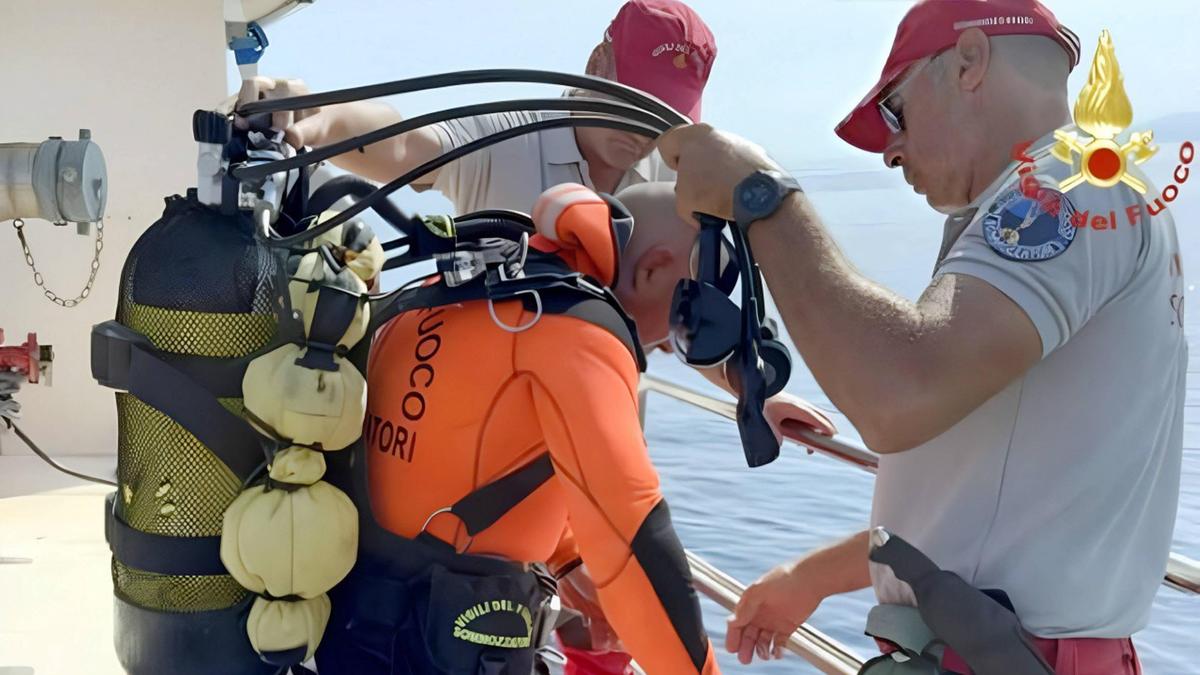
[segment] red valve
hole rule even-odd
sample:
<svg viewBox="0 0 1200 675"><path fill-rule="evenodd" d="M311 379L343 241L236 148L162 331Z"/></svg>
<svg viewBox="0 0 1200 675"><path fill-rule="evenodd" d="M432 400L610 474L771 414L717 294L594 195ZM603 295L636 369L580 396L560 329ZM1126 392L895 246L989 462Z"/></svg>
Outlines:
<svg viewBox="0 0 1200 675"><path fill-rule="evenodd" d="M25 375L30 383L36 384L44 375L49 385L50 370L53 359L53 349L47 345L38 345L36 333L29 333L26 343L19 345L3 346L4 336L3 329L0 329L0 370L12 370Z"/></svg>

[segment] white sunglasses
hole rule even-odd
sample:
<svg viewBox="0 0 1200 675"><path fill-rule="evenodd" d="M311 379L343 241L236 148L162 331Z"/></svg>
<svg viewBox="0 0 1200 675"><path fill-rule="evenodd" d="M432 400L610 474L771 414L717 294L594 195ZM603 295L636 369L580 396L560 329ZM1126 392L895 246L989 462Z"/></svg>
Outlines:
<svg viewBox="0 0 1200 675"><path fill-rule="evenodd" d="M902 101L898 102L894 100L895 96L910 83L921 70L935 59L937 55L933 55L925 61L909 71L906 77L883 98L878 102L877 107L881 116L891 133L898 134L904 131L905 127Z"/></svg>

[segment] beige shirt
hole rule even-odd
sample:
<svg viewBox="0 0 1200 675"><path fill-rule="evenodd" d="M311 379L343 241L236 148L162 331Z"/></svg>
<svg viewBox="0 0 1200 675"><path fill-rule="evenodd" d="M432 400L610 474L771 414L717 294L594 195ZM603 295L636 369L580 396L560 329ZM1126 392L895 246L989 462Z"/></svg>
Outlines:
<svg viewBox="0 0 1200 675"><path fill-rule="evenodd" d="M947 242L934 274L968 275L989 283L1022 308L1041 336L1043 356L1030 370L941 435L911 450L880 457L871 522L902 536L940 565L980 589L1001 589L1009 594L1021 623L1036 636L1122 638L1143 628L1166 567L1180 489L1187 348L1182 321L1183 282L1175 225L1168 210L1150 218L1144 197L1123 184L1103 189L1083 182L1057 201L1051 191L1040 206L1020 195L1018 165L1014 163L968 208L947 220ZM1053 138L1043 138L1030 149L1042 187L1054 186L1075 170L1050 156ZM882 566L870 565L880 602L912 604L912 591Z"/></svg>
<svg viewBox="0 0 1200 675"><path fill-rule="evenodd" d="M573 128L565 127L541 131L513 138L472 153L443 167L432 186L452 201L458 214L487 209L509 209L529 213L542 192L555 185L573 182L593 187L587 164L577 145ZM491 134L540 120L564 116L568 113L520 111L485 115L452 120L432 125L440 140L444 152ZM619 182L617 190L636 183L674 180L675 173L665 166L656 150L632 167Z"/></svg>

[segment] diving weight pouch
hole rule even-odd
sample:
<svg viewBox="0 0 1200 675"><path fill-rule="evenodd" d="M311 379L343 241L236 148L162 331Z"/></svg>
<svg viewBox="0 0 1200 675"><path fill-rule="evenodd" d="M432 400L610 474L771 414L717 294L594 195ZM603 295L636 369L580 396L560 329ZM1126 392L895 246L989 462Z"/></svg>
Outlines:
<svg viewBox="0 0 1200 675"><path fill-rule="evenodd" d="M422 629L429 656L439 671L452 675L527 675L533 671L535 651L539 647L535 616L545 595L533 573L513 569L513 573L481 575L454 572L440 565L433 565L429 575L428 597L417 605L426 607Z"/></svg>

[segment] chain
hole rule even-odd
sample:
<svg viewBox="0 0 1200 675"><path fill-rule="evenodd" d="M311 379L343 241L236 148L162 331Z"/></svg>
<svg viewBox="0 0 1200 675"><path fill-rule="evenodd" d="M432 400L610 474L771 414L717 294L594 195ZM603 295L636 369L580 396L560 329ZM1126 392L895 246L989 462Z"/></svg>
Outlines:
<svg viewBox="0 0 1200 675"><path fill-rule="evenodd" d="M102 221L95 222L96 238L94 246L94 255L90 265L90 272L89 277L84 287L77 297L70 299L64 299L45 286L43 275L37 268L34 258L24 233L24 221L18 217L12 222L19 239L26 263L33 272L34 281L37 286L41 288L46 298L58 305L65 308L75 307L90 295L100 264L99 258L103 247L103 235L104 225Z"/></svg>

